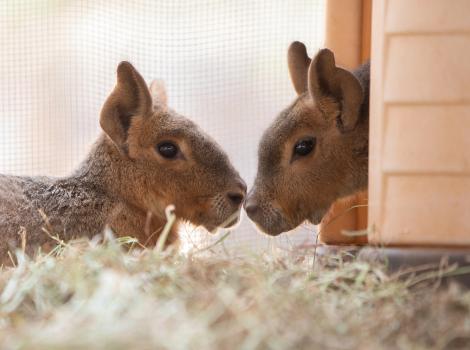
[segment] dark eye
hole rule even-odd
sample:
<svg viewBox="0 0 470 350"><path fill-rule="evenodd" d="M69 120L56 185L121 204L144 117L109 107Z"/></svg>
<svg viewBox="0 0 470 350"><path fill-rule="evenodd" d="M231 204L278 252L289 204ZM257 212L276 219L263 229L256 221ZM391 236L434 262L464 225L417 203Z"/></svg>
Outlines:
<svg viewBox="0 0 470 350"><path fill-rule="evenodd" d="M157 148L158 151L164 158L171 159L176 157L178 153L178 147L174 144L170 142L163 142L158 145Z"/></svg>
<svg viewBox="0 0 470 350"><path fill-rule="evenodd" d="M305 156L309 154L313 149L315 145L315 138L310 138L312 139L308 139L300 140L294 147L294 155L301 156Z"/></svg>

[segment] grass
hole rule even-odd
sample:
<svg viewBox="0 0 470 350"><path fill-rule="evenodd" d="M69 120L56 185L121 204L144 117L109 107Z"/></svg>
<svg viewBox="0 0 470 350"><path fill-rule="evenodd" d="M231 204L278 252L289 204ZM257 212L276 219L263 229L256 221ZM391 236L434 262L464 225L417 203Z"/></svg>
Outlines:
<svg viewBox="0 0 470 350"><path fill-rule="evenodd" d="M171 249L124 250L132 241L112 239L108 234L103 242L79 241L68 244L61 242L52 254L39 256L33 262L18 252L18 266L0 271L0 348L13 349L229 349L419 349L468 348L470 344L470 292L456 284L440 287L440 276L459 272L455 266L444 266L421 275L415 271L390 275L381 264L362 261L347 255L339 255L314 259L312 251L275 252L239 257L204 250L182 255Z"/></svg>

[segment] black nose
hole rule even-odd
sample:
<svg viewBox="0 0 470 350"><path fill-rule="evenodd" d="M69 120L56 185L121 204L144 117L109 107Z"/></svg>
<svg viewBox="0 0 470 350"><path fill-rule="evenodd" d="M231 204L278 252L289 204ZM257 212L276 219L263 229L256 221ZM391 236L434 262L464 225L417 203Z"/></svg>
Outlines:
<svg viewBox="0 0 470 350"><path fill-rule="evenodd" d="M247 213L249 217L253 219L256 215L259 210L259 207L257 203L253 198L254 197L248 197L250 198L246 201L244 206Z"/></svg>
<svg viewBox="0 0 470 350"><path fill-rule="evenodd" d="M230 192L228 193L227 194L228 198L230 201L232 203L237 206L238 206L243 202L244 198L244 194L240 192Z"/></svg>
<svg viewBox="0 0 470 350"><path fill-rule="evenodd" d="M246 195L247 187L245 183L242 179L238 179L236 182L236 188L233 190L228 192L227 195L228 198L231 203L236 206L239 207L244 200Z"/></svg>

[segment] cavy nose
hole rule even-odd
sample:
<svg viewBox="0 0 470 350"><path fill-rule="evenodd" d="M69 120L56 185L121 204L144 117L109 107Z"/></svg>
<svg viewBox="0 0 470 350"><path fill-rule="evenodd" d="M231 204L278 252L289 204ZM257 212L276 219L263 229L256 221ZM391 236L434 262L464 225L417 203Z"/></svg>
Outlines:
<svg viewBox="0 0 470 350"><path fill-rule="evenodd" d="M247 187L245 183L242 179L238 179L236 183L236 189L232 190L227 193L227 196L229 200L234 206L239 207L244 200L246 195L247 189Z"/></svg>
<svg viewBox="0 0 470 350"><path fill-rule="evenodd" d="M248 216L252 219L255 217L259 209L258 203L257 202L254 198L253 196L249 196L247 200L244 205L245 210Z"/></svg>
<svg viewBox="0 0 470 350"><path fill-rule="evenodd" d="M240 192L228 192L227 195L231 203L235 205L236 206L238 206L243 202L244 198L244 194Z"/></svg>

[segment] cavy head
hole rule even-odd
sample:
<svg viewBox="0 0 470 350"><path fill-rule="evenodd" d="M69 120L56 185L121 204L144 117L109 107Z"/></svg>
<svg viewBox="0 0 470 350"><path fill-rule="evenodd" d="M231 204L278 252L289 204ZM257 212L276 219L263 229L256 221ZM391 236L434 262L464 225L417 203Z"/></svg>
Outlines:
<svg viewBox="0 0 470 350"><path fill-rule="evenodd" d="M290 47L288 53L289 70L293 84L298 96L292 104L283 111L279 115L265 132L260 143L258 153L258 170L253 189L249 193L245 206L248 215L261 230L271 235L276 235L294 228L305 221L318 224L333 202L340 197L347 195L367 185L368 133L367 121L360 117L367 113L364 103L366 96L360 81L350 72L336 66L333 53L327 49L321 50L312 60L308 57L305 46L301 43L295 41Z"/></svg>
<svg viewBox="0 0 470 350"><path fill-rule="evenodd" d="M236 222L246 194L246 185L231 164L226 154L215 141L190 120L180 115L168 107L166 93L163 85L155 80L148 88L142 77L130 63L122 61L117 70L117 85L105 103L101 113L100 123L109 140L118 151L119 165L116 170L119 192L130 204L160 216L164 216L164 209L171 204L175 205L177 217L190 222L195 225L201 225L210 231L220 226L228 227Z"/></svg>

